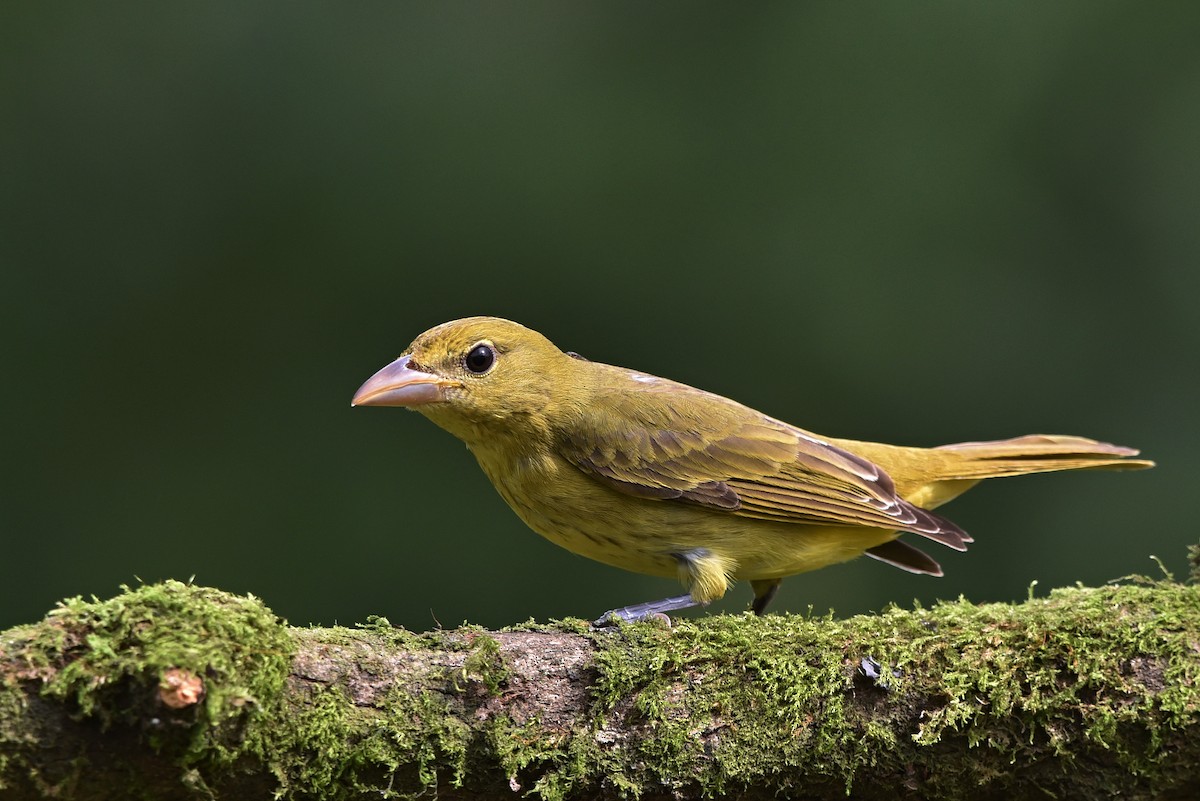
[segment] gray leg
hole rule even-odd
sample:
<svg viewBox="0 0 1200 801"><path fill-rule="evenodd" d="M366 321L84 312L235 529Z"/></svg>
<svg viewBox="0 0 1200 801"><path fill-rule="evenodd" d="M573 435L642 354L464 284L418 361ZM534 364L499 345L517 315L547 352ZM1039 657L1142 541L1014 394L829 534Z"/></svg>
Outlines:
<svg viewBox="0 0 1200 801"><path fill-rule="evenodd" d="M638 604L608 611L592 624L597 627L613 626L620 621L631 622L664 614L668 612L689 608L699 605L689 594L685 594L660 600Z"/></svg>

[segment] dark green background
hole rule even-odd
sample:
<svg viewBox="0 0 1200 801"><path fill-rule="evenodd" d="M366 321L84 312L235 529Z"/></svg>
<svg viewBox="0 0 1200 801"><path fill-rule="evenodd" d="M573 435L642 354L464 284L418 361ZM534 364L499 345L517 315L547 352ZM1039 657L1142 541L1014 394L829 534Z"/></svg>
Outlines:
<svg viewBox="0 0 1200 801"><path fill-rule="evenodd" d="M468 314L504 315L539 329L564 348L712 389L820 433L922 445L1041 432L1081 434L1141 447L1161 465L1151 473L1042 476L985 485L943 511L977 537L968 555L939 551L948 576L934 581L863 560L785 582L778 609L854 612L917 598L1021 599L1035 578L1040 588L1156 571L1150 553L1182 573L1186 543L1195 542L1200 259L1200 6L1193 4L1008 3L766 4L622 3L60 4L21 2L0 10L0 349L2 434L0 626L36 619L64 595L113 593L120 583L174 577L258 595L295 623L357 622L375 612L412 628L582 615L679 591L670 581L632 576L561 551L526 530L492 490L463 446L416 414L348 407L353 389L428 326ZM743 610L750 594L741 587L718 608Z"/></svg>

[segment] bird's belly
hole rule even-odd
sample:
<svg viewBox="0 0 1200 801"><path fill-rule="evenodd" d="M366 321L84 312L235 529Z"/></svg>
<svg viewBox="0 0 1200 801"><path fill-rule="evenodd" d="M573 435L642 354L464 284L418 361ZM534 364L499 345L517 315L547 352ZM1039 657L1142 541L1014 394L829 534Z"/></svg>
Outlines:
<svg viewBox="0 0 1200 801"><path fill-rule="evenodd" d="M780 578L856 558L869 548L895 538L895 531L847 526L817 526L756 519L680 502L639 498L622 494L579 473L573 466L548 458L492 470L482 457L479 462L503 498L530 528L552 542L585 557L634 572L667 577L679 575L679 554L704 549L720 556L734 568L731 578L746 580Z"/></svg>
<svg viewBox="0 0 1200 801"><path fill-rule="evenodd" d="M664 537L664 527L653 520L645 519L647 510L635 507L629 510L627 502L640 500L620 495L581 475L577 479L564 471L550 471L553 480L546 480L545 471L538 479L520 471L497 476L488 471L490 478L505 501L530 528L548 540L574 553L616 567L643 574L674 577L677 573L679 563L670 553L680 550L671 537Z"/></svg>
<svg viewBox="0 0 1200 801"><path fill-rule="evenodd" d="M782 578L858 558L865 550L897 538L898 532L883 529L849 526L825 526L783 523L771 523L761 529L752 528L745 533L745 541L740 549L741 557L733 578L747 580Z"/></svg>

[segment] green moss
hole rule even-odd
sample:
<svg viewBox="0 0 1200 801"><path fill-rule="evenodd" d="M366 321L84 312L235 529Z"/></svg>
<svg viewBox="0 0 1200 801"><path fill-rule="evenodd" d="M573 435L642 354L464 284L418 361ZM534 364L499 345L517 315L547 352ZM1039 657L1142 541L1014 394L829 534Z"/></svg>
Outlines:
<svg viewBox="0 0 1200 801"><path fill-rule="evenodd" d="M1165 582L1154 585L1060 590L1020 606L997 604L976 606L961 600L912 611L892 608L879 615L841 619L784 616L706 618L667 630L644 624L622 626L618 633L598 633L596 704L601 723L617 715L654 733L638 754L623 760L622 779L630 783L630 794L695 780L709 798L764 782L786 793L794 776L843 784L849 791L863 767L886 760L928 773L947 786L967 787L984 780L985 766L1056 752L1065 771L1072 756L1092 748L1113 753L1132 776L1153 770L1166 731L1189 724L1200 713L1197 662L1186 630L1196 631L1196 589ZM948 739L993 752L999 760L981 759L977 775L952 776L936 762L937 745ZM875 659L881 679L871 680L858 669L862 656ZM1158 654L1167 656L1122 662L1113 654ZM1151 715L1133 701L1153 695ZM638 773L636 755L655 770ZM909 730L912 737L898 742L896 732ZM1070 739L1082 722L1083 740Z"/></svg>
<svg viewBox="0 0 1200 801"><path fill-rule="evenodd" d="M502 628L500 632L537 632L588 635L594 630L591 621L579 618L553 619L547 622L539 622L531 618L523 622Z"/></svg>
<svg viewBox="0 0 1200 801"><path fill-rule="evenodd" d="M628 799L694 791L712 799L754 788L784 795L823 786L853 791L870 765L909 775L924 795L965 796L981 785L1003 788L1014 764L1039 764L1048 788L1079 780L1078 767L1103 754L1117 759L1129 775L1153 784L1160 759L1200 717L1200 669L1191 637L1200 625L1200 586L1163 583L1058 590L1018 606L953 602L838 620L830 616L712 616L665 627L645 622L587 633L594 650L591 706L576 720L514 719L521 695L538 691L515 682L500 639L474 627L416 635L376 618L360 628L289 630L256 600L173 582L136 589L105 602L67 601L43 624L6 631L2 645L50 695L105 725L144 725L150 710L128 704L130 686L153 688L166 667L184 667L204 677L209 694L187 722L184 745L151 731L149 741L176 757L183 781L201 794L241 763L268 765L284 798L410 797L465 786L505 788L553 801L605 791ZM291 676L288 694L280 694L297 641L311 647L345 649L355 668L333 681ZM406 651L405 679L371 702L355 702L354 681L393 673L396 648ZM22 695L0 687L0 710L19 720ZM0 729L0 745L22 735ZM974 748L971 759L944 759Z"/></svg>
<svg viewBox="0 0 1200 801"><path fill-rule="evenodd" d="M550 790L550 782L542 781L540 787L522 788L518 777L532 768L541 775L546 767L552 767L563 761L567 754L565 748L570 739L567 735L549 736L544 727L534 720L518 726L506 715L498 715L485 725L484 732L489 750L495 757L512 789L537 789L543 794L557 795Z"/></svg>
<svg viewBox="0 0 1200 801"><path fill-rule="evenodd" d="M0 791L8 789L9 784L4 777L10 775L12 754L17 753L22 745L31 744L34 739L25 726L25 700L18 688L10 686L0 686Z"/></svg>
<svg viewBox="0 0 1200 801"><path fill-rule="evenodd" d="M278 796L332 799L364 794L382 797L414 796L446 785L460 786L463 780L471 731L451 714L447 702L432 691L412 695L402 688L395 690L376 709L364 710L353 705L343 688L335 685L312 687L278 724L269 742L267 757L280 784Z"/></svg>
<svg viewBox="0 0 1200 801"><path fill-rule="evenodd" d="M359 629L307 630L294 633L299 639L311 639L322 648L345 648L348 652L338 661L357 665L330 684L325 681L295 682L287 703L252 747L260 749L279 782L281 797L334 799L362 795L377 797L413 797L463 785L473 765L480 771L497 762L485 730L502 730L506 724L498 720L470 726L468 709L499 693L509 674L498 641L476 626L417 635L374 621ZM354 703L348 676L391 674L393 666L374 663L393 659L398 648L408 653L410 669L403 680L381 695L373 695L370 706Z"/></svg>
<svg viewBox="0 0 1200 801"><path fill-rule="evenodd" d="M27 629L35 633L23 645L20 657L47 677L41 689L44 695L70 700L82 716L96 716L105 727L124 716L140 716L146 711L133 705L125 709L103 703L106 696L128 682L155 686L168 668L182 668L205 679L205 693L202 708L206 721L215 726L230 717L252 714L262 699L274 697L287 674L293 646L285 624L258 600L173 581L133 589L106 601L67 599L48 615L48 625Z"/></svg>
<svg viewBox="0 0 1200 801"><path fill-rule="evenodd" d="M95 719L103 729L118 725L131 727L154 749L174 754L180 765L219 763L225 754L231 759L236 746L222 739L268 715L288 673L293 647L286 625L258 600L173 581L130 589L106 601L72 598L61 603L42 623L6 631L3 651L21 668L15 673L20 679L39 681L41 695L63 701L76 717ZM204 694L198 703L174 710L161 702L157 690L170 668L189 672L202 681ZM39 787L73 782L68 773L52 779L29 767L29 780ZM7 687L0 705L11 705L19 688ZM77 758L72 771L84 771L87 761ZM0 765L0 775L12 775L13 765ZM33 722L16 717L23 727L33 728ZM0 740L11 736L0 732Z"/></svg>
<svg viewBox="0 0 1200 801"><path fill-rule="evenodd" d="M485 634L479 633L468 637L472 643L472 650L464 661L460 672L464 682L479 681L485 686L490 695L498 695L502 684L508 679L510 672L502 656L499 643L495 638ZM462 689L456 680L455 685L456 689Z"/></svg>
<svg viewBox="0 0 1200 801"><path fill-rule="evenodd" d="M383 798L415 796L436 791L437 787L460 787L465 779L473 732L455 712L447 696L436 690L418 690L411 686L396 686L372 708L357 707L343 686L314 684L295 696L262 743L264 755L280 784L279 797L336 799L364 794Z"/></svg>

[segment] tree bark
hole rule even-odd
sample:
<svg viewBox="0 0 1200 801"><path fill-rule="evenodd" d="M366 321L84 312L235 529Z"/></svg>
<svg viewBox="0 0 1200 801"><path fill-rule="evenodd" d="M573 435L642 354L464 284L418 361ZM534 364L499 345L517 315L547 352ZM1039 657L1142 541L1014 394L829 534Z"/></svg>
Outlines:
<svg viewBox="0 0 1200 801"><path fill-rule="evenodd" d="M580 620L499 632L471 628L414 635L378 619L358 629L290 629L257 600L175 582L133 588L107 601L68 600L40 622L0 633L0 798L169 799L375 798L423 795L450 798L691 798L1068 798L1200 798L1200 587L1169 582L1063 589L1018 605L951 603L840 620L807 616L713 616L668 627L646 622L596 632Z"/></svg>

